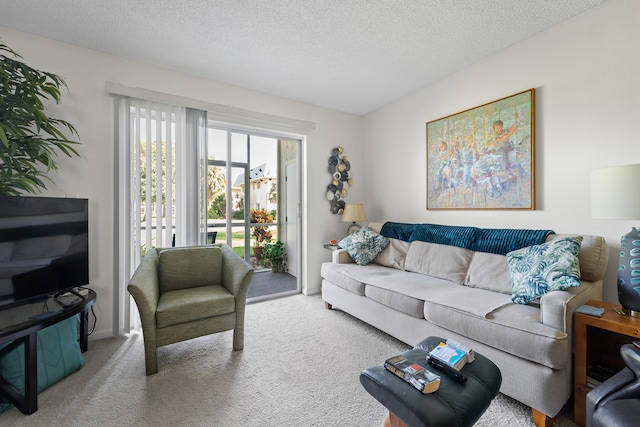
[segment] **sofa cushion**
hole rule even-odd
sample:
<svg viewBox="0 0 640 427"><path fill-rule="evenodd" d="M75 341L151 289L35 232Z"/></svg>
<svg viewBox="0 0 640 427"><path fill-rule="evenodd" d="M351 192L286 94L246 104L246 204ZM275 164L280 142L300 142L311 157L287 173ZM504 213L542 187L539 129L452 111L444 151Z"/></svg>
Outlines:
<svg viewBox="0 0 640 427"><path fill-rule="evenodd" d="M345 264L341 264L326 262L321 265L321 277L329 281L335 285L357 295L361 296L365 296L365 285L359 280L353 277L354 273L364 267L358 265L353 263ZM369 266L366 268L370 268L374 266Z"/></svg>
<svg viewBox="0 0 640 427"><path fill-rule="evenodd" d="M390 292L397 293L417 301L427 301L455 308L478 317L483 317L506 304L511 304L510 295L471 288L454 284L450 281L432 276L390 268L374 264L362 266L353 263L349 264L342 264L324 263L321 270L323 278L342 288L354 293L355 284L358 284L357 290L363 289L363 293L357 295L365 295L383 304L402 312L415 316L415 305L407 304L405 299L382 292L374 291L370 287L376 287Z"/></svg>
<svg viewBox="0 0 640 427"><path fill-rule="evenodd" d="M599 236L586 235L582 235L583 239L580 248L579 259L581 279L592 282L598 281L602 279L605 273L608 262L609 248L604 238ZM577 235L561 234L552 234L547 238L547 242Z"/></svg>
<svg viewBox="0 0 640 427"><path fill-rule="evenodd" d="M567 334L552 327L541 323L539 309L535 306L509 303L488 313L483 319L467 312L452 307L425 301L424 316L426 320L436 325L456 333L518 357L538 363L553 369L560 369L566 367L571 361L571 341ZM479 289L460 287L469 291L474 291L475 297L480 300L482 293L493 294L497 293Z"/></svg>
<svg viewBox="0 0 640 427"><path fill-rule="evenodd" d="M374 258L372 262L388 267L404 270L406 257L410 244L410 243L397 239L389 238L389 244L378 256Z"/></svg>
<svg viewBox="0 0 640 427"><path fill-rule="evenodd" d="M220 247L212 246L204 247L188 247L165 249L160 251L158 264L159 284L160 292L163 293L168 291L196 287L218 285L222 283L222 253ZM209 268L201 268L206 264Z"/></svg>
<svg viewBox="0 0 640 427"><path fill-rule="evenodd" d="M234 312L235 310L235 297L230 293L223 286L217 285L215 286L207 286L169 291L162 294L159 299L156 314L156 327L161 328L177 324Z"/></svg>
<svg viewBox="0 0 640 427"><path fill-rule="evenodd" d="M412 297L403 293L371 285L365 285L365 293L366 297L400 312L416 318L422 319L424 310L424 301L419 298Z"/></svg>
<svg viewBox="0 0 640 427"><path fill-rule="evenodd" d="M405 270L411 271L451 281L461 285L464 282L472 256L472 251L454 246L444 245L419 241L412 241L407 254L405 265Z"/></svg>
<svg viewBox="0 0 640 427"><path fill-rule="evenodd" d="M443 286L432 286L428 288L423 287L424 291L421 293L412 293L410 295L419 297L425 301L425 308L427 303L431 305L435 305L447 307L466 314L480 318L484 318L494 311L506 305L511 304L510 295L500 293L481 289L458 285L454 285L450 282ZM440 280L443 284L448 282L441 279L432 278L432 280Z"/></svg>
<svg viewBox="0 0 640 427"><path fill-rule="evenodd" d="M507 254L512 286L512 301L521 304L525 304L553 290L561 290L571 287L580 286L580 271L578 255L583 236L575 236L551 241L540 245L536 245L514 251Z"/></svg>
<svg viewBox="0 0 640 427"><path fill-rule="evenodd" d="M381 231L381 230L384 225L384 223L378 222L372 222L374 221L367 223L367 227L378 233L382 234ZM386 236L384 237L389 237L387 236Z"/></svg>
<svg viewBox="0 0 640 427"><path fill-rule="evenodd" d="M508 263L505 255L501 255L483 252L474 252L467 273L464 284L470 287L474 287L502 293L511 295L511 283Z"/></svg>
<svg viewBox="0 0 640 427"><path fill-rule="evenodd" d="M390 241L385 237L377 233L368 227L364 227L346 237L339 242L339 246L345 249L357 264L362 265L367 265L379 254L386 248Z"/></svg>

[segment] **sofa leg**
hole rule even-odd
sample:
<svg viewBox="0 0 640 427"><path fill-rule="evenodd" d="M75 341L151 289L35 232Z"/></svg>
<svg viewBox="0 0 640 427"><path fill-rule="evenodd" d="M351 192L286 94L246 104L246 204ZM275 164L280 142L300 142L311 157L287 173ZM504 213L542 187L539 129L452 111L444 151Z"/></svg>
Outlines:
<svg viewBox="0 0 640 427"><path fill-rule="evenodd" d="M329 303L325 301L324 304L325 304L325 308L329 310L333 309L332 308L332 304Z"/></svg>
<svg viewBox="0 0 640 427"><path fill-rule="evenodd" d="M408 427L406 423L405 423L393 413L389 412L384 422L383 427Z"/></svg>
<svg viewBox="0 0 640 427"><path fill-rule="evenodd" d="M534 424L538 427L552 427L554 422L554 418L552 418L541 412L533 408L532 407L532 412Z"/></svg>

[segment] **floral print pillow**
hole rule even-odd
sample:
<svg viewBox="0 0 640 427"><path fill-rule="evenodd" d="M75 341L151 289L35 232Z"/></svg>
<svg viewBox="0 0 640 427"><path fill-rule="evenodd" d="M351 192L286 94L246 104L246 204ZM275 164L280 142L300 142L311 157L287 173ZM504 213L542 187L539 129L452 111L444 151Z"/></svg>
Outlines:
<svg viewBox="0 0 640 427"><path fill-rule="evenodd" d="M510 252L506 255L509 267L512 289L512 302L520 304L525 304L540 297L548 292L555 290L563 290L570 287L580 286L580 269L578 256L583 238L579 236L573 236L529 247Z"/></svg>
<svg viewBox="0 0 640 427"><path fill-rule="evenodd" d="M358 265L366 265L385 249L389 243L389 239L377 233L368 227L364 227L341 240L338 244L341 248L344 248L347 252Z"/></svg>

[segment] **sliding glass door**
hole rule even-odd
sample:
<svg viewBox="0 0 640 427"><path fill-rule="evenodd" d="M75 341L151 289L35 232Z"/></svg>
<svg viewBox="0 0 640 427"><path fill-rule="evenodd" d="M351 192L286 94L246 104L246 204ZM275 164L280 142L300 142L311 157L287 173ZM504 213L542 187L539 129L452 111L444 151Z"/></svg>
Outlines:
<svg viewBox="0 0 640 427"><path fill-rule="evenodd" d="M249 135L245 134L234 133L223 129L209 128L207 138L208 142L207 153L208 176L207 181L207 235L210 242L226 243L233 248L245 259L250 259L247 250L249 246L247 228L247 222L250 217L250 212L245 204L247 197L249 174Z"/></svg>
<svg viewBox="0 0 640 427"><path fill-rule="evenodd" d="M298 207L298 178L297 171L299 141L282 139L275 135L261 134L209 126L207 137L208 176L207 189L207 231L211 241L226 243L256 268L260 268L260 248L268 241L283 241L287 255L287 269L294 277L297 271L298 249L297 241Z"/></svg>
<svg viewBox="0 0 640 427"><path fill-rule="evenodd" d="M137 318L137 311L132 306L126 286L144 254L152 248L218 243L227 243L254 266L260 267L254 247L264 236L284 242L286 253L286 271L296 277L298 292L301 287L300 281L301 177L302 141L287 134L251 132L214 125L206 111L117 95L115 99L116 156L117 168L115 187L116 211L115 227L117 231L114 254L118 277L114 292L115 316L113 326L116 334L127 333ZM296 129L307 131L313 129L312 123L284 120ZM283 120L279 117L275 126Z"/></svg>

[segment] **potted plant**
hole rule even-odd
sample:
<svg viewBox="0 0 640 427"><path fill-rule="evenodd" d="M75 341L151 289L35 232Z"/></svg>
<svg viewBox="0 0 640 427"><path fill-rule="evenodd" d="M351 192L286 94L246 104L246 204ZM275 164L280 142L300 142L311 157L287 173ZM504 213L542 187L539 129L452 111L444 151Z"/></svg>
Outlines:
<svg viewBox="0 0 640 427"><path fill-rule="evenodd" d="M263 250L262 244L266 241L270 241L272 238L272 234L268 227L269 226L254 226L252 229L252 234L255 238L255 243L252 249L257 260L260 261ZM250 214L250 222L253 224L258 224L273 223L273 217L268 213L266 209L251 209Z"/></svg>
<svg viewBox="0 0 640 427"><path fill-rule="evenodd" d="M284 270L284 262L285 256L284 243L278 240L274 242L267 242L264 246L262 254L262 258L260 261L260 265L264 267L267 260L273 272L279 272Z"/></svg>
<svg viewBox="0 0 640 427"><path fill-rule="evenodd" d="M58 170L55 158L59 151L70 157L79 155L73 146L80 143L67 138L65 132L78 137L76 128L67 121L50 117L46 114L45 101L52 100L59 105L61 94L61 88L68 88L63 79L54 74L37 70L16 59L22 57L0 41L0 195L19 195L24 191L34 194L46 189L45 180L53 182L47 175L51 170Z"/></svg>

